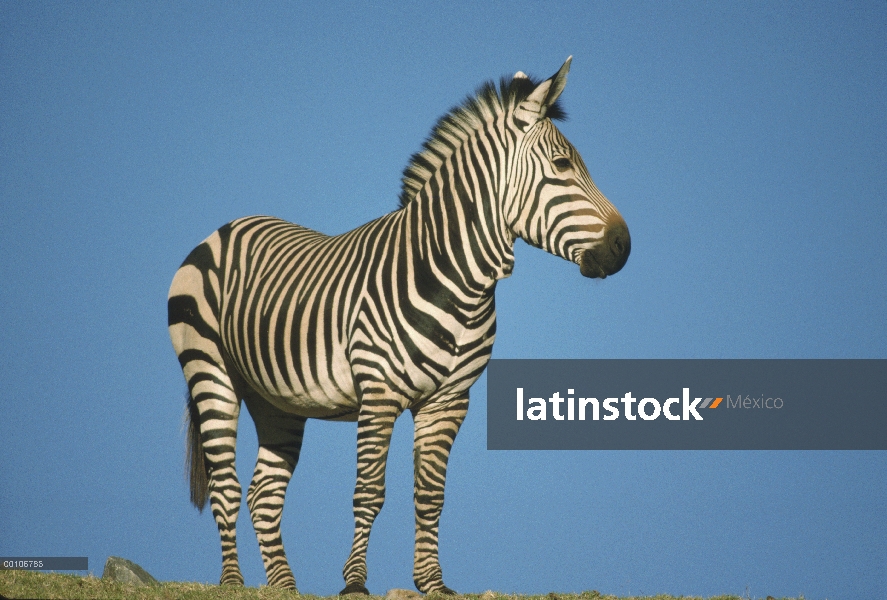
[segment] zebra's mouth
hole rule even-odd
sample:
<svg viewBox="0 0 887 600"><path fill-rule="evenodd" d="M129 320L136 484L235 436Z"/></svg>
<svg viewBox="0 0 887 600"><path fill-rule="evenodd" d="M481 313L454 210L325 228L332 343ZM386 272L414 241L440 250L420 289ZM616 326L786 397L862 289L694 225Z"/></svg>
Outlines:
<svg viewBox="0 0 887 600"><path fill-rule="evenodd" d="M586 277L603 279L620 271L625 264L631 251L631 240L627 227L621 217L620 217L608 226L601 243L592 248L581 251L578 262L581 274Z"/></svg>
<svg viewBox="0 0 887 600"><path fill-rule="evenodd" d="M608 275L595 258L591 250L584 250L580 255L578 263L580 268L580 272L584 277L605 279Z"/></svg>

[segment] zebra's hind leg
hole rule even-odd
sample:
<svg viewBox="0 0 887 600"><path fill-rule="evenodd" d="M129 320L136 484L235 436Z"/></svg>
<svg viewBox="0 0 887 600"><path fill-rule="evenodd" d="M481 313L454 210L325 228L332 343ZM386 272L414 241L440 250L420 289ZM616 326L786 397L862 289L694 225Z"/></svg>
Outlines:
<svg viewBox="0 0 887 600"><path fill-rule="evenodd" d="M357 433L357 477L353 502L355 529L352 548L343 570L346 586L338 595L356 594L370 594L365 586L367 576L366 555L371 528L384 503L385 491L385 469L394 422L401 412L399 403L392 400L392 395L382 390L373 390L362 394Z"/></svg>
<svg viewBox="0 0 887 600"><path fill-rule="evenodd" d="M246 397L247 408L255 423L259 446L256 468L247 495L247 502L261 552L269 586L296 590L295 579L286 558L280 531L280 525L286 490L299 458L306 419L281 411L254 393L249 393Z"/></svg>
<svg viewBox="0 0 887 600"><path fill-rule="evenodd" d="M219 531L222 554L222 571L219 584L242 586L244 581L239 566L236 539L236 523L240 507L242 492L236 473L235 462L236 433L240 409L240 397L226 371L224 362L218 354L214 358L211 352L187 351L179 354L190 390L189 413L192 424L196 419L199 432L192 441L195 447L192 451L202 452L209 481L207 489L211 509ZM192 498L201 512L206 500L205 496L198 498L193 487L195 478L192 472Z"/></svg>
<svg viewBox="0 0 887 600"><path fill-rule="evenodd" d="M414 497L416 521L416 533L413 577L416 588L425 593L436 592L451 594L456 593L444 585L438 552L438 536L439 524L444 502L444 491L448 458L452 445L467 412L468 396L443 404L428 403L414 413Z"/></svg>
<svg viewBox="0 0 887 600"><path fill-rule="evenodd" d="M240 404L245 386L224 351L219 332L219 285L220 237L215 233L193 250L176 274L170 288L168 300L168 323L170 337L189 388L189 407L186 415L189 421L191 498L196 507L202 511L208 496L212 512L220 534L222 553L221 584L243 585L243 578L239 568L236 541L236 525L242 494L235 467L235 446Z"/></svg>

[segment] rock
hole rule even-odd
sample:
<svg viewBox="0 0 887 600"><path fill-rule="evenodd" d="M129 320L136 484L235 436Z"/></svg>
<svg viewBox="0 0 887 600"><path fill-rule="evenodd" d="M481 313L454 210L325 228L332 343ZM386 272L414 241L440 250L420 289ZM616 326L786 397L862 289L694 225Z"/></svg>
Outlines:
<svg viewBox="0 0 887 600"><path fill-rule="evenodd" d="M102 579L136 586L159 585L158 581L140 566L128 560L118 557L111 556L107 559L102 577Z"/></svg>
<svg viewBox="0 0 887 600"><path fill-rule="evenodd" d="M487 590L480 595L480 600L492 600L496 597L496 593L491 590Z"/></svg>
<svg viewBox="0 0 887 600"><path fill-rule="evenodd" d="M422 594L416 591L404 589L391 589L386 593L385 598L389 600L417 600L424 597Z"/></svg>

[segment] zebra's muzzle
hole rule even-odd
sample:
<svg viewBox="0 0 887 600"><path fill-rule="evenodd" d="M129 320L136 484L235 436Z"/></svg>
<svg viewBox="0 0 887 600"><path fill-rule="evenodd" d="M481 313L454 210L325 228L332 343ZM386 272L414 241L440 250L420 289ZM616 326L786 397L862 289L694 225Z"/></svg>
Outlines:
<svg viewBox="0 0 887 600"><path fill-rule="evenodd" d="M621 218L609 225L601 243L593 248L582 252L579 259L580 272L583 276L591 278L603 278L616 273L625 265L631 250L631 241L627 226Z"/></svg>

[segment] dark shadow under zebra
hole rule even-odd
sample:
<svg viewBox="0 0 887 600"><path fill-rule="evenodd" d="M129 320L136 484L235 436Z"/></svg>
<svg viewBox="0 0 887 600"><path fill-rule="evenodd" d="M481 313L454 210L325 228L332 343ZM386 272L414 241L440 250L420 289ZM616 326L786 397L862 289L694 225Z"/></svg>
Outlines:
<svg viewBox="0 0 887 600"><path fill-rule="evenodd" d="M191 252L176 274L169 293L169 332L190 390L187 411L192 502L201 510L208 500L222 540L222 583L242 585L234 530L243 492L235 471L236 428L242 401L255 422L260 449L247 500L270 586L296 588L279 531L285 492L299 456L307 418L357 421L357 474L354 497L355 532L351 553L344 567L345 593L367 593L366 549L372 524L384 502L386 459L395 418L408 409L414 418L415 584L422 592L453 592L444 585L438 557L438 531L449 452L468 408L469 390L489 362L495 335L495 284L512 273L516 238L575 263L584 277L603 278L621 270L630 252L630 234L620 214L596 188L579 154L551 121L564 115L557 101L565 85L570 58L553 77L540 83L519 72L496 87L491 82L442 118L405 171L400 208L350 232L332 237L271 217L246 217L221 227Z"/></svg>

